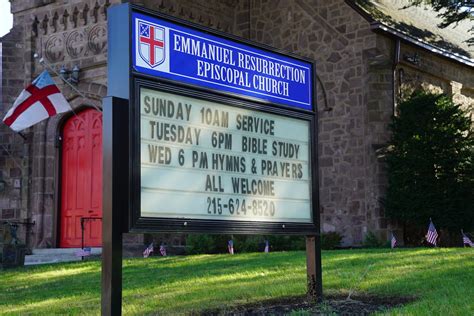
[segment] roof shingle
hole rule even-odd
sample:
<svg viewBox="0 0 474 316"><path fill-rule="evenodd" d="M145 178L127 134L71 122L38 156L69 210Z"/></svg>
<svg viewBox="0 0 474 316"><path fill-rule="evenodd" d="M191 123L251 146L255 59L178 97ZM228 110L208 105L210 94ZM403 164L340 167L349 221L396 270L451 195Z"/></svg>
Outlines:
<svg viewBox="0 0 474 316"><path fill-rule="evenodd" d="M474 20L464 20L457 24L452 24L444 29L437 26L443 21L438 15L439 13L435 11L428 5L413 6L409 0L355 0L356 6L369 16L374 22L378 22L418 41L435 47L448 53L465 60L469 64L474 63L474 46L469 46L466 41L473 36L468 30L474 26Z"/></svg>

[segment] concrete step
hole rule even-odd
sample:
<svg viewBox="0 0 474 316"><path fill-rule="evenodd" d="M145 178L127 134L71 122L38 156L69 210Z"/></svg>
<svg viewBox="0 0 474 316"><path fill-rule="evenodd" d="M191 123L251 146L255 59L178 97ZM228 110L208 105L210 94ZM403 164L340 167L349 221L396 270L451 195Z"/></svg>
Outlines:
<svg viewBox="0 0 474 316"><path fill-rule="evenodd" d="M25 256L25 265L31 265L48 264L62 262L66 262L81 261L81 257L76 256L76 252L78 252L81 248L47 248L45 249L33 249L32 254ZM103 249L99 247L97 248L91 248L91 255L96 256L101 255Z"/></svg>
<svg viewBox="0 0 474 316"><path fill-rule="evenodd" d="M36 249L32 250L33 255L66 255L70 254L74 255L75 253L81 249L82 248L40 248ZM100 247L91 247L91 251L92 255L100 255L102 252L102 248Z"/></svg>

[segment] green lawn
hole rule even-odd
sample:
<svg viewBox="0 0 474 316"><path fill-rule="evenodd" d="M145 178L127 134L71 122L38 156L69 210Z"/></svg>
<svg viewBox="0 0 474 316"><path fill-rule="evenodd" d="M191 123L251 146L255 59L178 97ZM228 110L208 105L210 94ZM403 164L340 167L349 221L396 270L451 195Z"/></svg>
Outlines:
<svg viewBox="0 0 474 316"><path fill-rule="evenodd" d="M124 259L123 280L123 315L183 313L197 312L207 309L222 308L264 300L304 294L306 281L304 252L282 252L266 254L259 253L228 255L202 255L182 257L154 257L146 259ZM417 300L401 308L392 310L392 314L441 315L474 315L474 249L468 248L446 249L348 250L323 252L323 279L325 292L329 294L347 294L351 289L355 289L355 294L363 294L415 296ZM59 264L0 271L0 314L100 314L100 261L90 261L82 263Z"/></svg>

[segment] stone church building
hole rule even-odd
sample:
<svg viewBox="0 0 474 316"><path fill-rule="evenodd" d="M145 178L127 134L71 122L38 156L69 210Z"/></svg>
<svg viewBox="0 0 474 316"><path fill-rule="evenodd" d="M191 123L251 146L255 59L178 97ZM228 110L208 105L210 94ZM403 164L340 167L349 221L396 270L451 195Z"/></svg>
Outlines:
<svg viewBox="0 0 474 316"><path fill-rule="evenodd" d="M399 100L419 86L451 94L455 100L468 106L474 104L474 49L466 44L471 26L466 22L443 30L435 26L441 21L433 11L424 6L406 7L407 1L395 0L159 0L10 0L14 23L10 32L2 38L1 73L2 82L0 112L3 117L19 93L45 68L33 54L38 54L58 73L62 72L81 94L63 83L53 71L48 70L78 115L67 113L46 120L23 132L23 136L12 132L4 123L0 127L0 221L19 222L18 237L30 248L60 248L81 247L81 218L102 217L102 130L101 101L107 94L107 8L122 2L132 2L169 15L315 60L317 75L317 105L319 120L320 211L322 232L337 231L343 236L343 246L360 245L366 233L371 232L386 240L393 229L402 234L401 228L386 218L381 202L387 185L385 166L379 150L389 139L389 123ZM86 246L101 246L101 222L96 220L84 220ZM125 243L144 244L143 235L128 235ZM181 243L180 236L171 238L170 243Z"/></svg>

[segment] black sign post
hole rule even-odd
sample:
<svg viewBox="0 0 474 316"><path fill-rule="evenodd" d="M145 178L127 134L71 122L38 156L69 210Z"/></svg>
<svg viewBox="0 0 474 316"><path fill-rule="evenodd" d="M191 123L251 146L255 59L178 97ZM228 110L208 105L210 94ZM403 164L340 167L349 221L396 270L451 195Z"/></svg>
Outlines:
<svg viewBox="0 0 474 316"><path fill-rule="evenodd" d="M308 284L308 294L317 299L322 297L318 170L317 137L317 113L315 106L314 62L202 27L129 4L110 7L108 14L108 97L104 99L103 232L102 315L119 315L121 311L122 271L122 233L143 233L166 232L231 234L274 234L306 236Z"/></svg>
<svg viewBox="0 0 474 316"><path fill-rule="evenodd" d="M127 142L128 128L128 100L112 97L108 97L103 100L103 177L103 214L102 269L102 297L101 301L102 315L121 315L122 297L122 251L123 221L126 217L128 210L127 202L128 188L128 146Z"/></svg>

